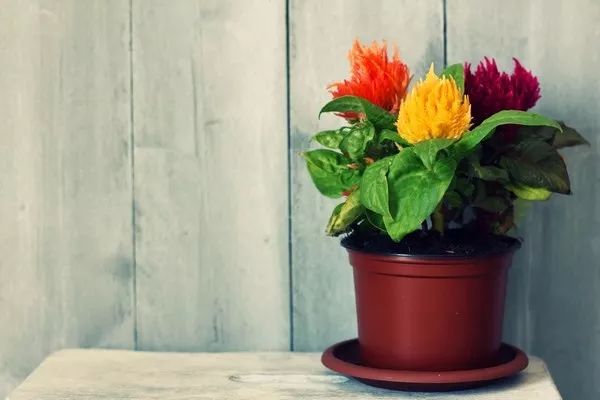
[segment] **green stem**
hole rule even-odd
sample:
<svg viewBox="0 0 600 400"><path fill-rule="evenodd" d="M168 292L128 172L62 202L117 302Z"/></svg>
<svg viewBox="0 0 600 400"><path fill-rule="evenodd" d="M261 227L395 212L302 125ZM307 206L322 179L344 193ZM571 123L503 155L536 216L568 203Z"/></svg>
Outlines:
<svg viewBox="0 0 600 400"><path fill-rule="evenodd" d="M445 226L444 216L442 208L442 203L440 202L441 203L437 206L432 215L432 226L434 230L438 232L442 235L444 234Z"/></svg>

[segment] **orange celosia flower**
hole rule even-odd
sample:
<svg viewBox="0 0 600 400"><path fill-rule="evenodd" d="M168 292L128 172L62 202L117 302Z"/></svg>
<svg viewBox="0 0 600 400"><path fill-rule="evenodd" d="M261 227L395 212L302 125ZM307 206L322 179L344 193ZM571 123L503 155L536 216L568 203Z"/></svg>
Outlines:
<svg viewBox="0 0 600 400"><path fill-rule="evenodd" d="M359 41L355 40L348 57L351 65L351 75L349 79L342 82L335 82L327 87L334 98L349 95L364 98L390 112L396 114L405 95L410 78L408 67L401 60L396 46L391 59L388 57L386 41L381 44L374 42L368 47L362 45ZM346 113L342 116L348 119L356 119L357 115L353 113Z"/></svg>

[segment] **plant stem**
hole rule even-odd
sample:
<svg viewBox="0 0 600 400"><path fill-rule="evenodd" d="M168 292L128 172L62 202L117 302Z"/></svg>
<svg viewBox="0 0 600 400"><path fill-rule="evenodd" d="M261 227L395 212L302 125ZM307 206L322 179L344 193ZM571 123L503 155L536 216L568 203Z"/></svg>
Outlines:
<svg viewBox="0 0 600 400"><path fill-rule="evenodd" d="M432 226L434 230L438 232L442 235L444 234L445 226L444 216L442 208L442 204L440 201L440 203L436 208L432 215Z"/></svg>

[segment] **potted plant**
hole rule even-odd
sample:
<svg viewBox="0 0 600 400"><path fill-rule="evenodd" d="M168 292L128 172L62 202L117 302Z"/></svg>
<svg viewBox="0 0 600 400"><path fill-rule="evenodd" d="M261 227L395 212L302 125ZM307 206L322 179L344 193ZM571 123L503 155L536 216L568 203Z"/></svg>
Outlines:
<svg viewBox="0 0 600 400"><path fill-rule="evenodd" d="M528 111L540 97L539 80L515 58L513 74L499 71L494 60L485 58L473 71L469 64L453 64L437 74L432 65L425 78L415 83L409 92L410 69L400 60L397 49L390 58L385 43L365 46L356 40L350 52L351 77L329 86L333 99L321 109L321 113L335 113L347 122L341 128L315 133L314 140L323 147L303 153L309 173L317 189L326 197L343 199L334 209L326 228L327 235L344 235L341 243L348 251L354 274L359 337L357 342L361 365L391 371L464 371L487 368L499 364L506 278L513 252L520 247L520 241L508 235L515 224L515 210L522 201L546 201L553 193L570 194L569 179L565 163L557 150L563 147L587 143L581 135L563 123Z"/></svg>

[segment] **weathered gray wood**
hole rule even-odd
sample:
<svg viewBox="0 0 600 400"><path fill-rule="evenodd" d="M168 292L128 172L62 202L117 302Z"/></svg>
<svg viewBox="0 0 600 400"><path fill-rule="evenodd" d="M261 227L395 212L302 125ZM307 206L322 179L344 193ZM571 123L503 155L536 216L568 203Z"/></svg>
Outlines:
<svg viewBox="0 0 600 400"><path fill-rule="evenodd" d="M443 2L418 2L410 0L377 0L365 2L360 0L290 1L291 58L290 62L291 104L291 217L294 348L300 350L318 350L336 341L356 335L352 274L346 255L335 239L325 237L324 228L335 202L322 197L312 185L304 164L298 153L309 148L309 137L316 131L339 125L342 121L334 117L317 120L318 109L331 98L326 90L326 84L348 77L349 72L347 53L354 39L359 38L364 42L385 39L398 45L401 56L409 65L414 76L422 76L432 61L441 66L443 59Z"/></svg>
<svg viewBox="0 0 600 400"><path fill-rule="evenodd" d="M561 400L544 363L539 359L533 358L529 366L518 378L477 389L445 393L405 393L373 388L330 372L321 365L318 353L150 353L126 351L94 350L64 350L51 356L16 390L9 396L9 400L108 399L237 399L242 400L261 399L372 399L386 398L405 399L454 400L464 399L491 400Z"/></svg>
<svg viewBox="0 0 600 400"><path fill-rule="evenodd" d="M547 360L566 399L594 399L600 397L600 382L597 378L600 367L600 314L598 310L598 293L600 289L600 232L597 227L600 220L600 183L598 176L600 165L598 128L600 124L600 84L597 78L600 62L597 50L600 33L597 22L600 18L600 3L594 0L560 1L531 1L526 4L517 0L498 2L478 2L476 8L471 0L448 1L448 36L449 56L451 60L477 60L484 55L498 56L505 67L510 65L510 57L517 56L540 77L543 96L537 109L541 112L568 122L580 130L592 143L592 148L579 148L563 152L571 173L573 196L556 196L549 202L538 206L527 230L525 247L518 259L515 272L528 283L520 310L525 315L516 319L526 325L524 339L530 350Z"/></svg>
<svg viewBox="0 0 600 400"><path fill-rule="evenodd" d="M285 35L285 3L281 1L133 1L133 45L137 291L139 347L143 349L192 350L289 349L289 277L288 260Z"/></svg>
<svg viewBox="0 0 600 400"><path fill-rule="evenodd" d="M52 1L29 1L7 0L0 5L0 185L0 367L0 397L21 380L50 352L66 346L84 346L133 347L131 187L129 73L129 9L126 1L86 1L74 0Z"/></svg>

